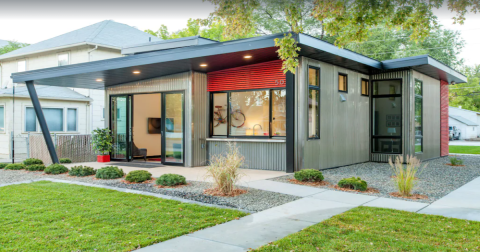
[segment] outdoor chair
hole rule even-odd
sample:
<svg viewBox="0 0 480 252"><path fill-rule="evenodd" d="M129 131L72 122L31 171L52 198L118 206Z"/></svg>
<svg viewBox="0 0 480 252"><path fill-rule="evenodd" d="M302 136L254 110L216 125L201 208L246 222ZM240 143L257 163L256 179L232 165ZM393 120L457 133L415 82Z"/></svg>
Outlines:
<svg viewBox="0 0 480 252"><path fill-rule="evenodd" d="M139 148L133 143L132 142L133 147L133 151L132 153L133 157L141 156L143 157L145 162L147 161L147 149L145 148Z"/></svg>

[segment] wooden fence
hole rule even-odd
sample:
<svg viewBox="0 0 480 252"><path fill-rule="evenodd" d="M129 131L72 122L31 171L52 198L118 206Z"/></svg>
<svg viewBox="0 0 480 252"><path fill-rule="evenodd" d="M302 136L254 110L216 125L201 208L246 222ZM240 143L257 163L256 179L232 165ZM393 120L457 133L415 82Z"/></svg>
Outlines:
<svg viewBox="0 0 480 252"><path fill-rule="evenodd" d="M91 143L92 137L90 134L76 135L58 135L54 134L52 137L55 147L58 158L70 158L74 162L89 162L96 161L96 154L93 149ZM41 159L45 164L51 164L52 162L44 139L42 134L30 134L28 138L29 152L29 157Z"/></svg>

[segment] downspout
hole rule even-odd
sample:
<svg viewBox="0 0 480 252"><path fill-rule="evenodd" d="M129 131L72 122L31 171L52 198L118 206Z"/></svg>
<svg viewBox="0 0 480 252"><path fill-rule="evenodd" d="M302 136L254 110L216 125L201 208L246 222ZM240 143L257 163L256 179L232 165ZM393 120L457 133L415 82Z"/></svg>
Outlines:
<svg viewBox="0 0 480 252"><path fill-rule="evenodd" d="M93 129L93 107L91 103L92 102L88 102L87 108L90 112L90 116L86 118L89 118L89 121L87 125L89 125L89 127L87 127L87 131L86 134L90 134ZM88 51L88 62L91 62L91 53L96 50L98 49L98 45L94 45L96 46L92 49ZM89 91L88 94L89 98L91 98L91 89L87 90ZM89 128L91 129L88 129Z"/></svg>

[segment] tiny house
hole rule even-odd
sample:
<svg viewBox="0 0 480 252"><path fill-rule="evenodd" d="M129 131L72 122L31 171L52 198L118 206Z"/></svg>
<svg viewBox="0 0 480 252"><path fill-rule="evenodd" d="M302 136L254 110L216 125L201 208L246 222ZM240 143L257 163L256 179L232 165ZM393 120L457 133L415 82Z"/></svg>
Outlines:
<svg viewBox="0 0 480 252"><path fill-rule="evenodd" d="M448 155L448 84L466 82L465 76L427 55L385 61L381 62L348 50L340 49L331 44L305 34L293 34L301 49L295 73L283 73L273 40L285 35L277 34L233 41L219 42L197 37L183 38L135 45L121 50L126 57L13 74L13 82L30 85L32 101L36 99L33 84L101 89L105 89L106 126L112 130L114 138L114 150L111 154L111 159L128 162L137 158L138 149L146 149L149 160L157 160L167 165L194 167L207 165L211 156L226 152L227 142L235 142L246 159L245 168L292 172L307 168L324 169L371 161L387 162L390 157L401 155L416 155L421 161ZM41 125L42 115L37 113ZM48 133L47 125L43 130Z"/></svg>

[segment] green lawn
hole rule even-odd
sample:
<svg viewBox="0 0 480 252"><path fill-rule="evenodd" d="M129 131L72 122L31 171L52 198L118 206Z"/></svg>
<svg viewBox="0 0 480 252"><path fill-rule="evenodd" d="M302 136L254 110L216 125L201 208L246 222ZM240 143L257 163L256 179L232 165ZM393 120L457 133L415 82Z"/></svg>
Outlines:
<svg viewBox="0 0 480 252"><path fill-rule="evenodd" d="M468 221L437 216L419 214L401 211L366 207L359 207L293 234L266 246L254 251L480 251L480 222Z"/></svg>
<svg viewBox="0 0 480 252"><path fill-rule="evenodd" d="M242 212L183 203L177 201L160 199L155 197L124 193L112 190L43 181L29 184L14 185L0 188L0 251L129 251L139 247L143 247L163 241L240 217L245 216Z"/></svg>
<svg viewBox="0 0 480 252"><path fill-rule="evenodd" d="M467 154L480 154L480 146L449 146L449 153Z"/></svg>

